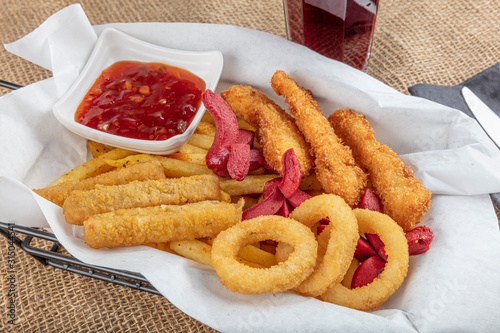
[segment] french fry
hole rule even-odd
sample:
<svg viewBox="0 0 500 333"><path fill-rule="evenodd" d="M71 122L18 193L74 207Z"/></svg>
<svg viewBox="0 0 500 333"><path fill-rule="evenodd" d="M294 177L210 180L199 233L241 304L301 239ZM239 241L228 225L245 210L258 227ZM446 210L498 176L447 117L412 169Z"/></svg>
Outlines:
<svg viewBox="0 0 500 333"><path fill-rule="evenodd" d="M237 196L262 193L266 182L274 178L279 177L279 175L275 174L269 174L265 175L250 175L246 176L244 180L238 181L231 179L221 178L220 181L222 191L226 192L232 196ZM310 176L303 178L299 187L302 190L320 190L322 189L321 185L314 175L310 175Z"/></svg>
<svg viewBox="0 0 500 333"><path fill-rule="evenodd" d="M194 146L208 150L210 149L214 141L214 136L212 135L194 133L191 137L188 143Z"/></svg>
<svg viewBox="0 0 500 333"><path fill-rule="evenodd" d="M260 167L254 170L249 171L248 174L251 175L262 175L267 174L267 170L263 167Z"/></svg>
<svg viewBox="0 0 500 333"><path fill-rule="evenodd" d="M276 174L272 174L270 175L248 175L241 181L237 181L233 179L229 179L223 178L220 179L221 190L227 193L232 196L237 196L262 193L266 182L280 176Z"/></svg>
<svg viewBox="0 0 500 333"><path fill-rule="evenodd" d="M221 196L220 201L231 203L231 202L235 203L239 201L233 202L231 197L228 193L221 191Z"/></svg>
<svg viewBox="0 0 500 333"><path fill-rule="evenodd" d="M186 143L178 152L183 153L192 154L194 153L205 154L209 151L207 149L201 148L188 143Z"/></svg>
<svg viewBox="0 0 500 333"><path fill-rule="evenodd" d="M182 256L207 266L213 267L211 256L211 245L199 240L187 240L181 241L170 242L170 249ZM239 256L237 259L241 262L249 266L262 268L265 267L270 267L276 264L276 261L273 255L250 245L248 245L240 250Z"/></svg>
<svg viewBox="0 0 500 333"><path fill-rule="evenodd" d="M259 202L259 198L254 196L248 195L242 195L240 196L231 196L231 202L233 203L237 203L240 199L244 199L245 201L245 203L243 207L243 210L245 210L258 203Z"/></svg>
<svg viewBox="0 0 500 333"><path fill-rule="evenodd" d="M110 165L116 167L132 165L132 164L149 161L158 161L163 165L166 177L180 177L207 174L213 174L213 172L205 166L179 160L165 156L144 154L139 154L126 157L119 160L105 160Z"/></svg>
<svg viewBox="0 0 500 333"><path fill-rule="evenodd" d="M205 112L202 117L201 122L207 123L211 124L215 126L215 121L212 116L209 112Z"/></svg>
<svg viewBox="0 0 500 333"><path fill-rule="evenodd" d="M201 241L197 240L187 240L183 241L170 242L170 249L176 253L184 257L195 261L201 264L213 267L211 256L211 246Z"/></svg>
<svg viewBox="0 0 500 333"><path fill-rule="evenodd" d="M204 121L200 122L195 131L195 133L210 135L214 136L216 131L216 129L215 125L207 122L202 122Z"/></svg>
<svg viewBox="0 0 500 333"><path fill-rule="evenodd" d="M195 153L189 154L191 153L174 153L167 156L174 159L175 159L192 163L204 166L206 166L205 160L206 154Z"/></svg>
<svg viewBox="0 0 500 333"><path fill-rule="evenodd" d="M148 246L156 249L174 254L178 254L176 252L170 249L170 245L169 242L162 242L158 243L149 243L144 245L147 246Z"/></svg>
<svg viewBox="0 0 500 333"><path fill-rule="evenodd" d="M251 262L267 268L277 264L276 260L275 255L265 251L252 245L247 245L239 250L238 256L248 262Z"/></svg>
<svg viewBox="0 0 500 333"><path fill-rule="evenodd" d="M237 117L237 119L238 127L241 129L256 131L256 129L241 118ZM205 112L205 113L203 116L201 121L204 122L211 124L215 126L215 122L213 118L209 112Z"/></svg>
<svg viewBox="0 0 500 333"><path fill-rule="evenodd" d="M70 171L59 178L51 184L51 186L59 184L70 180L75 181L83 180L89 178L93 177L108 171L112 170L115 166L108 163L107 161L112 160L117 160L138 153L122 149L114 149L110 151L90 160L75 168Z"/></svg>
<svg viewBox="0 0 500 333"><path fill-rule="evenodd" d="M87 143L92 156L95 158L112 150L116 149L116 147L105 145L101 143L90 140L88 140Z"/></svg>
<svg viewBox="0 0 500 333"><path fill-rule="evenodd" d="M237 118L238 126L241 129L253 131L255 132L256 130L255 128L242 119L241 118Z"/></svg>

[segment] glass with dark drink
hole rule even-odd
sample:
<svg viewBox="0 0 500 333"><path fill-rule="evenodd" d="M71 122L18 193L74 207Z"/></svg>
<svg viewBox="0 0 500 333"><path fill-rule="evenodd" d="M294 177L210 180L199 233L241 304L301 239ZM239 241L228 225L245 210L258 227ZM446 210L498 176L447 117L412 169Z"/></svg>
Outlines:
<svg viewBox="0 0 500 333"><path fill-rule="evenodd" d="M360 70L366 70L372 41L373 32L378 5L378 0L283 0L284 4L288 38L332 59L338 60Z"/></svg>

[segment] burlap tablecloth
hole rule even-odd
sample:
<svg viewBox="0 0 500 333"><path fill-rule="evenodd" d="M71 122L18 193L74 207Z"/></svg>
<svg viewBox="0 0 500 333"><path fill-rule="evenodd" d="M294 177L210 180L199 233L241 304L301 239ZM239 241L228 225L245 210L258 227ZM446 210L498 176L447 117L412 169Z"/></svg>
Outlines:
<svg viewBox="0 0 500 333"><path fill-rule="evenodd" d="M381 0L369 70L370 75L407 95L407 87L419 83L429 83L443 85L455 85L500 61L500 7L497 0L462 0L446 1L424 0L417 1ZM16 325L6 324L7 302L7 239L0 237L1 254L0 271L2 293L0 297L0 331L41 332L105 331L114 332L121 331L148 332L152 331L205 332L213 330L183 313L162 297L44 266L18 248L16 252ZM197 22L231 24L264 31L285 37L286 33L284 22L282 0L143 0L139 1L111 0L104 1L82 0L81 4L93 25L115 22ZM74 2L68 0L0 0L0 43L9 43L29 33L53 13ZM9 53L2 48L0 52L0 79L24 85L49 77L51 73ZM0 95L8 93L8 89L0 88Z"/></svg>

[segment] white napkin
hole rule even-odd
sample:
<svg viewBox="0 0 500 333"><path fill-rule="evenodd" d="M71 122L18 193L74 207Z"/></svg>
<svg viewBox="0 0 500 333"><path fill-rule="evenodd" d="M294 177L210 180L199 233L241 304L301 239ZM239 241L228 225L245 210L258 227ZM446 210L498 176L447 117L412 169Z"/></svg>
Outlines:
<svg viewBox="0 0 500 333"><path fill-rule="evenodd" d="M272 332L287 331L413 332L462 331L472 332L499 331L500 325L495 315L500 304L500 239L497 220L487 193L500 191L500 153L474 120L455 110L423 99L403 95L365 74L275 36L234 26L178 23L156 23L114 24L92 28L79 5L72 5L55 14L31 34L5 47L10 51L52 70L55 77L15 91L0 98L0 138L4 144L0 161L0 220L30 226L39 225L43 215L60 242L75 257L88 263L140 272L166 297L185 313L218 330L226 332L263 330ZM252 84L283 105L282 100L274 95L269 85L270 78L276 69L282 69L313 92L326 116L340 106L354 109L366 115L376 131L379 140L391 146L414 170L417 177L434 193L431 208L421 223L433 228L435 237L431 250L423 255L411 258L409 273L402 287L380 309L370 312L361 312L289 293L253 295L241 295L224 289L213 270L177 256L143 246L127 248L94 250L85 245L80 227L70 226L65 221L60 208L31 193L28 188L45 186L86 159L85 140L70 133L56 122L50 108L68 87L84 64L97 35L108 27L112 27L137 38L159 45L188 50L219 50L224 54L225 65L218 91L234 83ZM86 37L84 42L77 42L81 31Z"/></svg>

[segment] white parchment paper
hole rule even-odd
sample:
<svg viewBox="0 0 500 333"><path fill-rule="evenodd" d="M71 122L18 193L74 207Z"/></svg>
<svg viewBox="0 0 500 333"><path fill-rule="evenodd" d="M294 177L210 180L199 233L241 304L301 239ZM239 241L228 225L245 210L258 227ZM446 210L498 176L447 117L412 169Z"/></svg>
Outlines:
<svg viewBox="0 0 500 333"><path fill-rule="evenodd" d="M248 331L287 332L303 331L396 332L480 332L500 330L500 321L496 314L500 304L500 238L497 221L488 193L500 191L500 153L475 121L459 111L419 98L403 95L365 74L273 35L233 26L179 23L123 23L91 27L80 5L72 5L55 14L32 33L4 47L11 52L53 71L53 77L0 97L0 139L2 143L0 166L0 220L28 226L49 226L63 246L73 255L84 262L142 273L164 296L185 313L218 330L225 332ZM144 246L126 248L93 250L84 244L81 228L66 224L60 208L32 193L31 188L46 186L63 174L87 159L85 140L67 131L54 118L51 108L78 75L92 49L98 35L108 26L148 42L168 47L189 50L221 50L225 65L218 91L236 83L253 85L283 105L283 101L271 91L269 81L275 70L282 69L312 91L326 116L340 107L352 108L366 115L374 128L378 139L394 149L433 193L431 208L421 223L431 227L435 235L431 250L424 255L411 258L408 276L403 285L380 309L370 312L361 312L289 293L253 295L241 295L225 289L212 269L173 255Z"/></svg>

